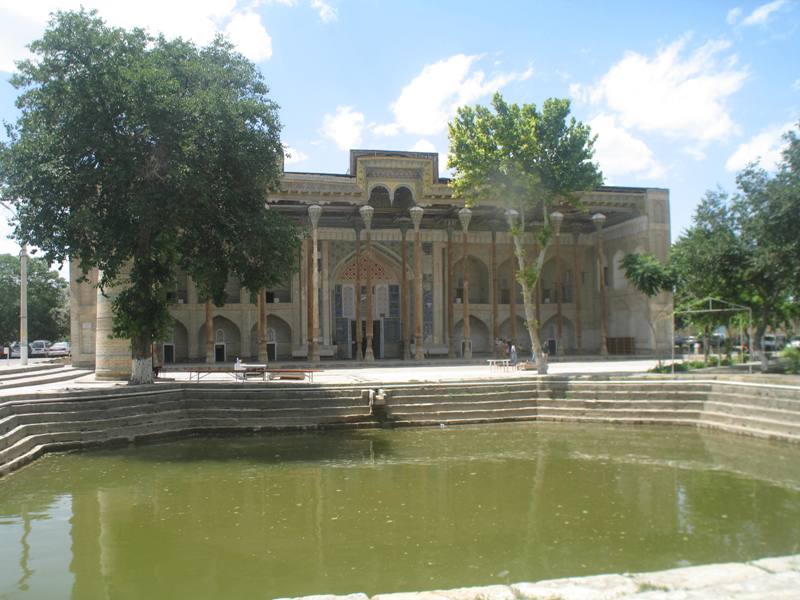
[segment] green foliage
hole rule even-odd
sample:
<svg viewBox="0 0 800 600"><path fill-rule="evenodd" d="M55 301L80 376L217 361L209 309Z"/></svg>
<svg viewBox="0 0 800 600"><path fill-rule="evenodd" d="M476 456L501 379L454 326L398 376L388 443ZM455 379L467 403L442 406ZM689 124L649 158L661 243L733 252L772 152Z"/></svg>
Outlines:
<svg viewBox="0 0 800 600"><path fill-rule="evenodd" d="M68 338L69 330L69 313L67 289L67 282L62 279L57 272L50 270L47 261L40 258L28 258L28 340L43 339L56 341ZM0 343L19 340L20 308L20 274L19 257L4 253L0 258Z"/></svg>
<svg viewBox="0 0 800 600"><path fill-rule="evenodd" d="M8 128L9 141L0 151L0 181L4 198L17 205L16 238L40 246L49 261L77 260L84 268L97 267L102 271L101 288L127 281L131 283L116 299L115 335L132 338L136 356L149 356L150 339L159 339L171 325L166 298L180 266L197 282L199 294L221 301L226 281L232 274L253 291L285 280L294 266L299 237L289 220L266 208L266 193L277 186L283 150L276 106L267 96L268 89L255 67L220 37L203 49L181 39L152 38L138 28L131 31L109 27L93 12L56 12L42 38L30 44L35 59L20 62L11 83L21 92L16 102L21 114L16 124Z"/></svg>
<svg viewBox="0 0 800 600"><path fill-rule="evenodd" d="M564 99L546 99L540 111L535 104L509 104L496 92L490 106L459 107L455 120L449 124L450 151L448 165L455 172L451 184L455 194L471 205L487 202L518 211L519 220L508 223L511 234L517 240L526 230L526 224L537 214L543 215L543 222L536 233L540 253L529 262L520 243L514 248L523 265L517 272L517 280L527 292L526 314L531 314L530 291L540 276L545 251L555 233L549 222L550 209L556 206L580 207L579 193L602 185L602 175L593 160L594 139L588 126L570 117L570 102ZM532 346L539 347L534 327Z"/></svg>
<svg viewBox="0 0 800 600"><path fill-rule="evenodd" d="M788 347L781 351L780 356L785 362L786 366L786 372L793 374L800 374L800 348Z"/></svg>
<svg viewBox="0 0 800 600"><path fill-rule="evenodd" d="M623 259L622 266L628 279L636 289L647 296L652 297L663 291L673 291L675 277L669 265L663 265L654 256L647 254L628 254Z"/></svg>
<svg viewBox="0 0 800 600"><path fill-rule="evenodd" d="M757 345L768 326L778 327L798 314L798 299L800 295L800 178L800 144L796 130L786 133L788 145L777 173L773 176L754 165L749 166L737 176L737 193L731 196L722 191L708 192L696 210L691 227L683 233L671 249L671 265L676 278L676 306L692 306L698 299L713 297L751 307L756 325L755 340ZM731 315L717 314L713 315L693 315L691 322L706 329L725 322Z"/></svg>

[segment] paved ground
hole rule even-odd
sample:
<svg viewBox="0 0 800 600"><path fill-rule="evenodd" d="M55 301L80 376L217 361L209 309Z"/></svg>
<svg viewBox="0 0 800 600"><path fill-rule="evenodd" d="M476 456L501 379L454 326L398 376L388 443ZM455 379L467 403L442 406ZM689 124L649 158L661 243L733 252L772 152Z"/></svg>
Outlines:
<svg viewBox="0 0 800 600"><path fill-rule="evenodd" d="M315 374L314 384L367 384L451 381L486 379L522 379L538 377L537 372L494 369L485 364L439 364L432 366L384 366L378 363L368 366L355 367L327 366L323 362L319 372ZM2 381L3 371L22 368L17 361L12 360L10 365L0 366L0 396L46 392L68 389L93 389L125 385L124 382L96 381L92 373L69 381L53 382L42 381L41 373L32 369L29 376L21 380L30 384L4 388ZM656 360L645 360L583 361L568 361L549 364L549 374L628 374L645 372L656 364ZM177 369L163 372L161 381L189 381L189 373ZM213 373L202 378L203 382L233 382L231 375ZM32 362L31 367L41 366L45 359Z"/></svg>

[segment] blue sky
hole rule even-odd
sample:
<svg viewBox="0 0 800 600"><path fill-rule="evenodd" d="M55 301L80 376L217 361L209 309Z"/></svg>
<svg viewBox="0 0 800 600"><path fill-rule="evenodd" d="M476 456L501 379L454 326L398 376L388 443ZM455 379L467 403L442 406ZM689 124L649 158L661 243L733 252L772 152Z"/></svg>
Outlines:
<svg viewBox="0 0 800 600"><path fill-rule="evenodd" d="M509 101L539 103L551 96L571 98L575 117L590 124L598 137L596 157L609 184L670 189L673 239L689 224L693 210L705 191L719 186L733 191L736 171L758 158L766 168L773 168L782 144L781 135L800 119L800 0L761 2L520 2L333 0L141 0L135 3L106 0L83 0L83 6L96 8L109 23L129 27L135 25L205 43L217 32L226 33L241 51L259 65L281 110L284 142L291 150L286 170L343 173L348 168L348 148L439 151L442 174L446 176L447 122L460 104L487 103L498 88ZM15 60L25 56L24 45L41 34L50 10L80 6L80 1L31 0L27 2L0 0L0 119L13 120L15 92L7 82ZM8 227L0 222L0 252L17 251L7 237Z"/></svg>

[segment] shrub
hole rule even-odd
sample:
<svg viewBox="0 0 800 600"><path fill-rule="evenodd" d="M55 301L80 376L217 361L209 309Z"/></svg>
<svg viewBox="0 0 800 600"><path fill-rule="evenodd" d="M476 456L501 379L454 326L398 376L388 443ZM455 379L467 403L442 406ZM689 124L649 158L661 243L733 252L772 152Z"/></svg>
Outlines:
<svg viewBox="0 0 800 600"><path fill-rule="evenodd" d="M785 362L786 373L800 374L800 348L788 347L780 353L780 356Z"/></svg>

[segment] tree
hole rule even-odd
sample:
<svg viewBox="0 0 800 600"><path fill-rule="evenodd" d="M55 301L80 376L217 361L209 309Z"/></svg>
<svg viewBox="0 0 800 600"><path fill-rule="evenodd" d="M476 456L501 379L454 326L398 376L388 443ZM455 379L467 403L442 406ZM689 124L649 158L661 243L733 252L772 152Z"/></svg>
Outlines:
<svg viewBox="0 0 800 600"><path fill-rule="evenodd" d="M761 339L768 326L778 327L796 314L800 289L800 235L797 230L800 219L800 143L796 131L790 131L785 136L788 143L776 173L773 177L753 163L736 177L738 192L731 196L723 191L708 192L696 210L691 227L680 236L671 249L671 263L677 278L677 305L686 304L710 296L750 307L753 312L756 329L752 342L756 350L761 350ZM707 330L713 323L707 320L699 323Z"/></svg>
<svg viewBox="0 0 800 600"><path fill-rule="evenodd" d="M450 152L448 165L455 172L451 187L470 205L487 202L506 207L518 268L517 277L522 289L528 331L533 349L541 347L532 298L536 284L541 274L547 249L553 238L553 229L550 223L550 210L560 207L580 207L580 193L602 185L602 176L596 164L592 162L594 138L588 126L570 117L569 100L552 98L545 101L540 111L534 104L508 104L498 92L493 98L491 108L480 106L460 108L454 121L449 124ZM540 247L535 255L529 257L523 245L523 235L537 215L542 215L536 235ZM537 366L540 372L546 370L541 352L537 352Z"/></svg>
<svg viewBox="0 0 800 600"><path fill-rule="evenodd" d="M28 262L28 327L30 339L46 339L55 341L67 337L69 330L69 313L67 289L67 282L61 278L57 272L50 270L48 262L40 258L30 258ZM20 312L20 258L9 254L1 254L0 259L0 343L19 340Z"/></svg>
<svg viewBox="0 0 800 600"><path fill-rule="evenodd" d="M638 291L651 298L664 291L672 293L675 285L675 276L670 266L662 264L655 256L648 254L634 254L627 254L623 259L621 265L627 278ZM655 341L657 337L655 323L671 314L662 310L659 314L647 320ZM659 368L661 363L659 357Z"/></svg>
<svg viewBox="0 0 800 600"><path fill-rule="evenodd" d="M29 45L35 59L20 62L11 83L21 91L16 103L22 115L8 129L9 142L0 150L0 179L4 198L17 205L16 238L40 247L49 261L77 260L84 270L99 268L101 289L121 286L114 302L114 335L131 339L134 383L152 382L150 342L163 336L171 324L166 293L173 288L177 269L182 267L196 280L200 294L221 304L228 275L234 275L253 292L286 279L292 270L299 240L297 230L283 215L267 210L266 194L278 184L283 154L276 105L267 97L268 89L256 68L220 37L203 49L181 39L153 38L138 28L130 31L109 27L93 12L56 12L42 38Z"/></svg>

